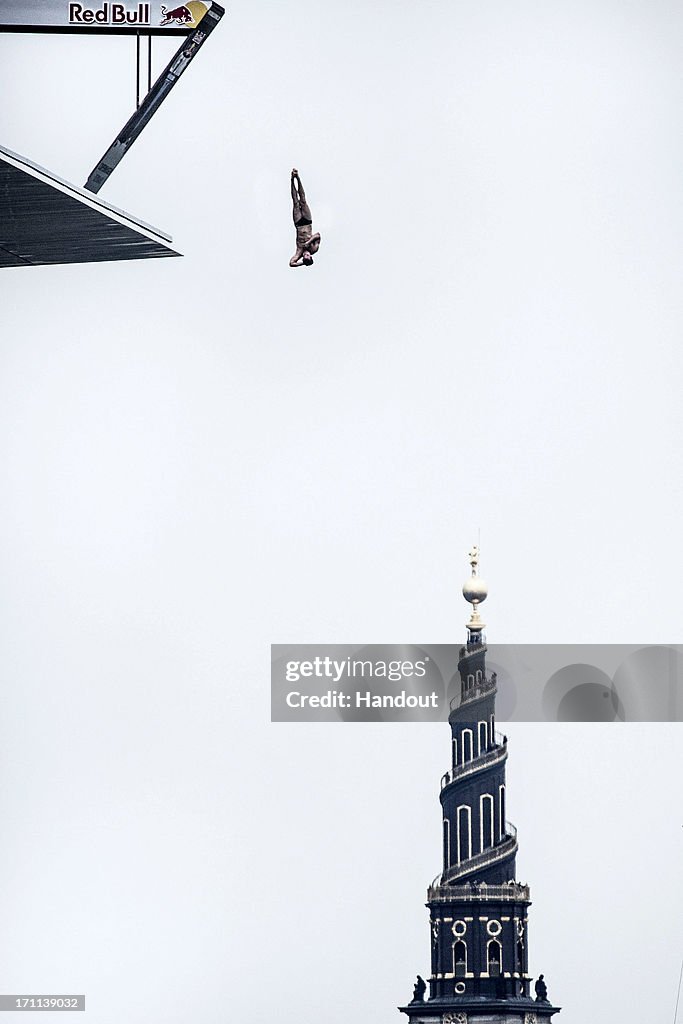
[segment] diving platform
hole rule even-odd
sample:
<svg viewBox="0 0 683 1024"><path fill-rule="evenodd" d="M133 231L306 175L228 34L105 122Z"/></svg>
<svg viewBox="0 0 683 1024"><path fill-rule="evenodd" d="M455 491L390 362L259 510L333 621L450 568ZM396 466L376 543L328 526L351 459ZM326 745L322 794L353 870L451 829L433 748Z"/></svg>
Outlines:
<svg viewBox="0 0 683 1024"><path fill-rule="evenodd" d="M171 237L100 199L90 191L69 183L34 163L0 146L0 268L12 267L97 262L171 257L182 255L171 248Z"/></svg>

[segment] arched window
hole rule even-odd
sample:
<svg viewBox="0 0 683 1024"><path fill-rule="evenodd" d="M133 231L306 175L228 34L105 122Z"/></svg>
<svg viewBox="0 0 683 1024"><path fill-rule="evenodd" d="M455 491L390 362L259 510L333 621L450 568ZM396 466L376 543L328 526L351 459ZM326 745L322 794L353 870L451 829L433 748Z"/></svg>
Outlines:
<svg viewBox="0 0 683 1024"><path fill-rule="evenodd" d="M444 870L447 871L450 866L450 823L447 819L443 819L443 856Z"/></svg>
<svg viewBox="0 0 683 1024"><path fill-rule="evenodd" d="M491 714L490 719L490 740L492 747L495 743L495 716Z"/></svg>
<svg viewBox="0 0 683 1024"><path fill-rule="evenodd" d="M478 754L480 755L487 751L487 723L484 721L478 723Z"/></svg>
<svg viewBox="0 0 683 1024"><path fill-rule="evenodd" d="M524 960L524 946L522 940L520 939L517 944L517 961L518 973L522 974L526 973L525 965Z"/></svg>
<svg viewBox="0 0 683 1024"><path fill-rule="evenodd" d="M461 734L462 754L462 763L465 764L467 762L472 760L473 754L473 734L471 729L464 729Z"/></svg>
<svg viewBox="0 0 683 1024"><path fill-rule="evenodd" d="M505 835L505 817L506 813L505 800L505 784L499 786L499 837L502 841Z"/></svg>
<svg viewBox="0 0 683 1024"><path fill-rule="evenodd" d="M468 674L467 679L467 684L469 690L474 684L474 678L475 678L473 674Z"/></svg>
<svg viewBox="0 0 683 1024"><path fill-rule="evenodd" d="M465 941L459 940L453 944L453 971L456 978L462 978L466 976L467 972L467 947Z"/></svg>
<svg viewBox="0 0 683 1024"><path fill-rule="evenodd" d="M502 971L502 948L500 943L495 939L491 939L487 945L487 959L489 976L496 977L500 975Z"/></svg>
<svg viewBox="0 0 683 1024"><path fill-rule="evenodd" d="M480 849L483 853L485 849L494 845L494 798L489 794L483 794L480 799Z"/></svg>
<svg viewBox="0 0 683 1024"><path fill-rule="evenodd" d="M452 743L452 768L455 769L458 763L458 748L457 739L453 738Z"/></svg>
<svg viewBox="0 0 683 1024"><path fill-rule="evenodd" d="M457 833L458 855L458 863L470 859L472 855L471 814L471 808L466 805L460 805L457 810Z"/></svg>
<svg viewBox="0 0 683 1024"><path fill-rule="evenodd" d="M478 685L481 682L482 678L482 671L477 669L476 674L476 681Z"/></svg>

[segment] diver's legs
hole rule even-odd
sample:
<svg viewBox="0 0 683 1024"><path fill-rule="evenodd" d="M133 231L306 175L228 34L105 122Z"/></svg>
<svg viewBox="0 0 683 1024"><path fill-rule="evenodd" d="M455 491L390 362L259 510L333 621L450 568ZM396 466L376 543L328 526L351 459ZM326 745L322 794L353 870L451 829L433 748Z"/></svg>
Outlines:
<svg viewBox="0 0 683 1024"><path fill-rule="evenodd" d="M307 203L304 189L296 169L292 169L291 176L291 192L293 204L293 218L295 225L312 223L312 217L310 209Z"/></svg>
<svg viewBox="0 0 683 1024"><path fill-rule="evenodd" d="M310 209L304 197L300 203L299 207L300 211L300 223L308 224L312 224L312 217Z"/></svg>

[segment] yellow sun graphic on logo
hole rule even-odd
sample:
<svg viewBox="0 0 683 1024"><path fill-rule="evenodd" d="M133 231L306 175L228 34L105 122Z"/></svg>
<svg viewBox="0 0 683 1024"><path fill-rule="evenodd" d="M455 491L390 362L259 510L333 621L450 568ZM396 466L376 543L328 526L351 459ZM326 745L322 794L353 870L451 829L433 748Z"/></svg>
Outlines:
<svg viewBox="0 0 683 1024"><path fill-rule="evenodd" d="M194 28L208 11L208 6L200 0L188 0L185 5L191 13L193 17L192 22L188 23L189 26Z"/></svg>

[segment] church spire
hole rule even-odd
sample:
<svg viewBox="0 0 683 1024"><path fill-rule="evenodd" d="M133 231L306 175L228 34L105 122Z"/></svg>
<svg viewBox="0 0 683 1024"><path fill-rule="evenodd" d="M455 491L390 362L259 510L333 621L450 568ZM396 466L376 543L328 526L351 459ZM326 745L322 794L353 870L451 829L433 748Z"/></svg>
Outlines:
<svg viewBox="0 0 683 1024"><path fill-rule="evenodd" d="M479 548L475 545L468 554L471 573L463 587L463 596L472 606L465 646L461 647L458 667L461 683L460 694L453 699L449 720L451 735L451 768L442 776L439 796L442 810L443 846L443 868L428 890L427 904L430 911L431 971L428 984L418 977L411 1004L400 1008L413 1024L545 1024L558 1009L549 1003L542 976L536 984L534 1000L530 990L533 978L528 972L528 929L529 887L515 880L518 843L515 828L506 819L506 786L507 738L495 730L496 674L486 671L487 648L479 608L489 590L479 574Z"/></svg>

